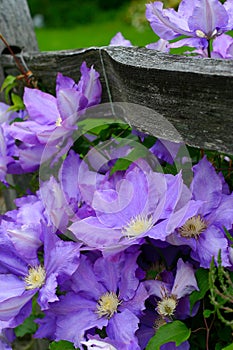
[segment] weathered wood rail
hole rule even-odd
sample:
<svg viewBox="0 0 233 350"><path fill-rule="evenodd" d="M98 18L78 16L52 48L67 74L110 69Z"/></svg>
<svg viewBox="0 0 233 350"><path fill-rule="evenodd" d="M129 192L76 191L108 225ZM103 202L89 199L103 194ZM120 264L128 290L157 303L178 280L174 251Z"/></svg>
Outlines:
<svg viewBox="0 0 233 350"><path fill-rule="evenodd" d="M103 88L103 102L130 102L151 108L166 118L172 123L187 144L196 147L215 150L224 153L233 154L232 124L233 120L233 61L227 60L202 59L165 54L144 48L132 47L134 48L112 47L108 46L99 48L95 47L84 49L50 52L38 52L37 45L29 15L26 0L21 0L20 5L21 10L19 14L21 21L17 21L17 28L15 23L1 13L1 22L6 22L3 33L10 44L24 47L23 56L26 62L35 75L50 92L54 91L56 72L61 72L78 80L80 75L79 70L81 63L85 60L89 66L93 64L100 74ZM130 116L131 125L141 130L162 138L171 140L174 136L164 130L159 130L157 126L156 115L152 113L145 118ZM17 73L13 58L9 55L1 55L0 64L4 76L8 74ZM11 8L17 9L17 0L1 0L5 4L10 4ZM13 34L17 32L22 33L18 36ZM26 26L24 35L24 23ZM31 36L27 35L30 30Z"/></svg>

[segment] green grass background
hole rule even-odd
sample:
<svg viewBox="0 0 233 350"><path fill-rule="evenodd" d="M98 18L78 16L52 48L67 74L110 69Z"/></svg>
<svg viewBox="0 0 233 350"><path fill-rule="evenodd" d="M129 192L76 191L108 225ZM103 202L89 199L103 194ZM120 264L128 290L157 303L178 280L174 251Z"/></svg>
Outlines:
<svg viewBox="0 0 233 350"><path fill-rule="evenodd" d="M109 45L111 39L117 32L121 31L125 38L129 39L134 46L144 46L149 43L157 41L158 38L148 24L143 31L139 31L134 27L117 16L112 18L107 16L103 16L99 20L88 24L80 24L73 28L40 28L35 29L40 51L48 51L68 49L83 48L94 46L105 46Z"/></svg>

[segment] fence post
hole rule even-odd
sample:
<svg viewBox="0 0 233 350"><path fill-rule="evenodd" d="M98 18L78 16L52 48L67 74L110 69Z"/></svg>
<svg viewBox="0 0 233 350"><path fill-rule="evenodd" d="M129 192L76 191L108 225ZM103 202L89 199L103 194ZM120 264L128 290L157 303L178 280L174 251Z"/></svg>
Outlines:
<svg viewBox="0 0 233 350"><path fill-rule="evenodd" d="M0 32L8 42L10 46L17 46L25 52L38 52L38 46L33 26L33 24L28 5L26 0L0 0ZM14 189L8 189L3 191L3 194L7 210L10 210L14 208L13 199L17 197ZM5 77L5 73L3 68L0 64L0 87L3 82ZM0 54L5 47L4 43L0 39ZM8 175L8 179L9 183L13 184L14 180L12 175ZM5 100L1 93L0 100Z"/></svg>
<svg viewBox="0 0 233 350"><path fill-rule="evenodd" d="M26 51L38 51L38 46L33 26L33 24L28 5L26 0L0 0L0 21L1 25L0 30L1 34L5 37L9 44L12 45L17 46ZM0 41L0 51L4 50L4 44Z"/></svg>

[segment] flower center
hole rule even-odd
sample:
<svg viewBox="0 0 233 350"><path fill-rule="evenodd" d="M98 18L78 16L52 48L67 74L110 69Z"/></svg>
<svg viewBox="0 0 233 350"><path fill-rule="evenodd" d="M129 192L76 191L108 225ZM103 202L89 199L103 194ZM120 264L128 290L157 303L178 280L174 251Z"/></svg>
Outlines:
<svg viewBox="0 0 233 350"><path fill-rule="evenodd" d="M185 224L178 229L181 236L185 238L193 238L198 239L200 234L206 230L207 228L207 222L203 219L202 219L200 215L198 215L192 217L185 222Z"/></svg>
<svg viewBox="0 0 233 350"><path fill-rule="evenodd" d="M62 120L62 118L60 117L58 117L55 124L57 126L61 126Z"/></svg>
<svg viewBox="0 0 233 350"><path fill-rule="evenodd" d="M142 215L138 215L135 217L133 217L127 225L123 227L122 232L123 235L129 238L138 236L143 233L147 232L148 230L152 228L153 224L153 220L151 216L149 217L143 217Z"/></svg>
<svg viewBox="0 0 233 350"><path fill-rule="evenodd" d="M218 34L219 36L217 29L214 29L212 33L206 34L201 30L197 29L199 30L196 30L195 32L197 36L197 37L201 38L205 38L209 40L215 38Z"/></svg>
<svg viewBox="0 0 233 350"><path fill-rule="evenodd" d="M97 306L97 311L96 311L99 316L100 317L105 316L109 319L112 317L115 312L117 312L118 305L122 304L121 303L116 294L112 292L107 292L101 296L98 301Z"/></svg>
<svg viewBox="0 0 233 350"><path fill-rule="evenodd" d="M172 297L165 297L160 301L158 302L157 309L158 312L162 317L169 316L169 317L173 315L175 311L177 305L177 301L176 298L171 296Z"/></svg>
<svg viewBox="0 0 233 350"><path fill-rule="evenodd" d="M25 277L26 287L27 290L31 290L34 289L39 288L44 284L46 276L46 272L44 268L40 265L34 268L30 268L27 276Z"/></svg>

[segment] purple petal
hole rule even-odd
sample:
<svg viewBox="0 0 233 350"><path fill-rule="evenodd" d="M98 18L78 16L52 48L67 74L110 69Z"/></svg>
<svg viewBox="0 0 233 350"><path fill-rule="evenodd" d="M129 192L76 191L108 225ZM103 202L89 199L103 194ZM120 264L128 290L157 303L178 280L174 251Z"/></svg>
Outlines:
<svg viewBox="0 0 233 350"><path fill-rule="evenodd" d="M96 217L89 217L82 220L77 221L70 226L68 230L72 231L76 238L81 241L88 246L100 249L116 244L117 244L122 236L121 232L117 230L114 230L100 223Z"/></svg>
<svg viewBox="0 0 233 350"><path fill-rule="evenodd" d="M44 310L49 308L49 303L51 303L59 300L56 294L57 284L57 274L53 274L55 273L49 275L46 279L46 284L40 289L38 298L38 302L41 308L41 310Z"/></svg>
<svg viewBox="0 0 233 350"><path fill-rule="evenodd" d="M228 23L228 16L227 12L221 2L217 0L199 0L196 4L192 16L189 18L188 23L191 30L194 34L198 30L200 30L209 38L213 37L215 29L216 30L224 31Z"/></svg>
<svg viewBox="0 0 233 350"><path fill-rule="evenodd" d="M178 10L179 15L185 18L189 18L192 14L194 10L197 5L199 0L195 0L189 1L191 0L182 0L179 5Z"/></svg>
<svg viewBox="0 0 233 350"><path fill-rule="evenodd" d="M170 48L173 49L182 47L187 46L189 47L198 49L203 50L207 49L208 45L208 43L207 39L203 38L196 38L192 37L194 38L187 38L181 39L175 42L171 43L170 44ZM196 51L191 51L194 52Z"/></svg>
<svg viewBox="0 0 233 350"><path fill-rule="evenodd" d="M56 96L60 89L71 89L76 87L75 81L71 78L63 75L62 73L58 73L57 75L56 82Z"/></svg>
<svg viewBox="0 0 233 350"><path fill-rule="evenodd" d="M4 301L0 302L0 320L6 321L11 319L19 314L21 309L30 301L35 294L36 294L37 290L32 290L34 291L27 291L20 295L21 296L16 296L8 299Z"/></svg>
<svg viewBox="0 0 233 350"><path fill-rule="evenodd" d="M145 301L149 296L149 295L143 283L140 283L140 284L134 296L131 300L125 301L124 301L122 305L119 306L119 310L127 309L131 311L134 315L140 316L141 315L143 310L147 307L145 305Z"/></svg>
<svg viewBox="0 0 233 350"><path fill-rule="evenodd" d="M45 316L41 319L41 318L35 320L35 321L39 326L39 328L34 335L34 338L46 338L50 340L54 340L55 336L56 326L56 316L54 313L50 312L45 312Z"/></svg>
<svg viewBox="0 0 233 350"><path fill-rule="evenodd" d="M66 196L67 200L74 200L78 203L80 202L79 181L79 170L81 162L82 162L78 154L71 150L66 158L63 163L61 168L59 172L59 179L61 184L62 190Z"/></svg>
<svg viewBox="0 0 233 350"><path fill-rule="evenodd" d="M132 251L134 252L120 253L119 255L121 262L119 266L119 274L120 280L119 284L120 294L124 301L128 301L134 297L138 287L139 283L138 279L136 277L136 271L138 267L138 265L136 262L137 258L139 254L139 251Z"/></svg>
<svg viewBox="0 0 233 350"><path fill-rule="evenodd" d="M146 17L149 22L154 32L161 38L167 40L175 39L181 35L191 35L188 27L186 18L182 16L173 9L163 9L163 3L158 1L153 2L155 3L147 4L146 7Z"/></svg>
<svg viewBox="0 0 233 350"><path fill-rule="evenodd" d="M58 315L57 319L56 340L67 340L74 343L75 347L79 347L81 345L80 342L84 340L84 335L86 331L95 327L101 328L107 325L108 321L107 319L103 317L99 318L98 314L95 312L96 308L96 302L92 301L80 296L71 293L66 295L66 297L62 299L62 301L57 303L57 307L60 314L63 309L63 314ZM81 322L77 322L77 320L81 320Z"/></svg>
<svg viewBox="0 0 233 350"><path fill-rule="evenodd" d="M229 266L231 265L229 260L228 245L227 239L225 238L223 233L216 228L212 226L202 233L197 241L197 246L196 251L191 251L191 257L199 262L201 267L205 268L209 268L213 257L216 264L218 259L219 249L221 252L222 266Z"/></svg>
<svg viewBox="0 0 233 350"><path fill-rule="evenodd" d="M181 144L182 143L177 143L166 140L162 140L158 139L153 147L150 148L150 151L154 154L159 158L169 163L169 164L173 164L175 158L180 148Z"/></svg>
<svg viewBox="0 0 233 350"><path fill-rule="evenodd" d="M88 101L86 106L84 107L89 107L97 104L100 103L102 90L99 78L99 74L93 67L93 66L89 69L84 61L80 69L82 75L80 80L78 84L78 88L80 92L84 95L87 100Z"/></svg>
<svg viewBox="0 0 233 350"><path fill-rule="evenodd" d="M59 117L59 113L57 107L56 98L53 96L49 94L36 89L31 89L26 87L24 91L24 103L28 112L29 116L30 119L33 120L42 125L45 124L54 124L58 118Z"/></svg>
<svg viewBox="0 0 233 350"><path fill-rule="evenodd" d="M90 260L86 257L82 256L80 264L76 272L73 274L71 287L72 289L75 293L84 292L86 297L89 298L93 299L97 301L100 297L100 296L108 291L108 288L103 286L102 284L98 282L97 277L94 270L93 269L93 265ZM111 283L110 281L110 286L108 287L111 287ZM116 291L115 289L114 292Z"/></svg>
<svg viewBox="0 0 233 350"><path fill-rule="evenodd" d="M10 272L14 273L14 274L23 276L27 275L28 271L28 267L25 261L18 257L16 251L8 245L1 245L0 254L0 266L5 268Z"/></svg>
<svg viewBox="0 0 233 350"><path fill-rule="evenodd" d="M121 341L126 345L130 346L129 348L125 346L125 349L129 349L140 350L137 339L135 335L135 333L138 328L139 320L133 313L128 310L125 310L120 313L116 313L109 321L109 323L106 328L107 335L112 339L120 340Z"/></svg>
<svg viewBox="0 0 233 350"><path fill-rule="evenodd" d="M196 200L202 200L204 203L201 211L203 215L209 213L212 209L217 207L221 200L222 194L222 183L215 170L211 163L210 163L205 156L198 164L193 167L194 177L191 185L191 189L193 194L193 198Z"/></svg>
<svg viewBox="0 0 233 350"><path fill-rule="evenodd" d="M125 39L121 32L119 32L111 39L110 44L112 46L120 46L131 47L133 46L131 42L129 40Z"/></svg>
<svg viewBox="0 0 233 350"><path fill-rule="evenodd" d="M212 211L206 218L209 225L213 224L221 230L223 230L223 226L224 227L229 230L232 228L233 222L233 194L229 195L227 195L223 196L222 200L217 209Z"/></svg>
<svg viewBox="0 0 233 350"><path fill-rule="evenodd" d="M162 282L164 281L154 280L146 280L144 283L144 285L149 295L153 295L156 296L161 299L163 298L163 291L166 290L168 295L169 293L170 295L171 287L173 287L169 284Z"/></svg>
<svg viewBox="0 0 233 350"><path fill-rule="evenodd" d="M233 59L233 55L231 55L229 49L230 51L231 46L233 46L233 38L230 36L225 34L221 34L223 35L216 37L213 41L213 52L211 53L211 57L216 58Z"/></svg>
<svg viewBox="0 0 233 350"><path fill-rule="evenodd" d="M9 274L1 274L0 277L1 288L0 293L0 303L4 301L13 297L19 297L24 293L25 289L25 282L17 277L17 276Z"/></svg>
<svg viewBox="0 0 233 350"><path fill-rule="evenodd" d="M233 29L233 1L231 0L226 0L223 5L226 10L228 14L228 22L227 26L226 31L231 30Z"/></svg>
<svg viewBox="0 0 233 350"><path fill-rule="evenodd" d="M40 195L42 199L43 203L45 207L45 215L47 218L49 224L54 226L62 231L66 229L68 222L69 216L72 216L73 214L72 208L70 208L65 197L61 187L60 183L58 183L54 177L51 177L49 181L41 184L40 191Z"/></svg>
<svg viewBox="0 0 233 350"><path fill-rule="evenodd" d="M79 243L71 242L67 242L62 240L55 235L51 230L47 229L44 236L44 263L46 270L47 275L53 274L53 273L57 274L59 279L63 279L73 274L79 265L80 245Z"/></svg>
<svg viewBox="0 0 233 350"><path fill-rule="evenodd" d="M195 272L191 264L187 263L189 262L184 263L182 259L180 258L177 263L177 270L175 278L173 287L171 291L171 294L175 295L179 299L185 296L190 294L194 290L199 290L195 276Z"/></svg>
<svg viewBox="0 0 233 350"><path fill-rule="evenodd" d="M146 45L146 48L155 50L166 53L169 53L170 49L170 45L168 41L163 39L159 39L157 42L149 44Z"/></svg>
<svg viewBox="0 0 233 350"><path fill-rule="evenodd" d="M63 122L62 124L66 127L68 127L74 125L78 118L78 114L77 114L80 104L80 100L81 96L80 92L73 89L60 89L57 94L57 104L60 115Z"/></svg>
<svg viewBox="0 0 233 350"><path fill-rule="evenodd" d="M116 293L117 291L119 281L120 277L120 267L122 267L119 263L119 259L112 261L110 259L104 258L100 257L102 258L97 259L97 260L94 265L94 271L95 275L98 280L106 289L108 291Z"/></svg>

